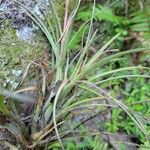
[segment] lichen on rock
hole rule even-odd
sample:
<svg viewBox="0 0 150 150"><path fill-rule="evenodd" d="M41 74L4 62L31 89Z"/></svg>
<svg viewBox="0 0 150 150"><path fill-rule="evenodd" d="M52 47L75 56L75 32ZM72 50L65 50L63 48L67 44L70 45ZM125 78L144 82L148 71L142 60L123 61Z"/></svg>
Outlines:
<svg viewBox="0 0 150 150"><path fill-rule="evenodd" d="M18 82L19 74L20 76L23 70L23 69L27 63L31 60L33 61L41 59L41 57L44 57L45 50L47 49L47 45L42 33L41 34L40 30L35 29L36 25L33 22L31 18L27 15L25 10L20 7L12 1L7 0L3 0L0 5L5 10L3 11L8 10L0 18L2 20L0 23L0 78L0 86L15 88ZM54 19L51 10L52 8L49 3L43 0L38 1L34 1L24 0L26 1L19 0L19 2L21 2L26 5L30 9L36 13L44 22L46 24L47 19L46 21L42 16L44 12L44 16L46 16L48 20L49 19L53 27ZM62 24L63 24L63 19L65 7L65 1L63 0L54 0L54 5ZM76 1L74 0L70 0L71 5L69 9L70 13L74 6ZM13 8L12 10L9 8Z"/></svg>

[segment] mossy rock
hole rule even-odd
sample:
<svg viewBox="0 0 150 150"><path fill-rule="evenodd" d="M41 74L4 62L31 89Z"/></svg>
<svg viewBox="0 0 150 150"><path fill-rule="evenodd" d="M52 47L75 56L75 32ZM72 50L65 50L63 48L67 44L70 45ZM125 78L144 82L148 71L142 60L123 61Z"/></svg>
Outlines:
<svg viewBox="0 0 150 150"><path fill-rule="evenodd" d="M8 21L4 23L3 24L0 30L0 86L6 86L14 82L15 78L18 78L20 72L21 75L21 69L25 67L27 63L32 60L33 61L41 59L42 58L45 52L47 45L42 43L46 43L42 37L41 39L41 35L35 36L35 40L34 44L32 44L19 40L16 36L16 30L11 27L11 23Z"/></svg>
<svg viewBox="0 0 150 150"><path fill-rule="evenodd" d="M44 57L45 50L46 50L48 46L47 45L45 39L43 38L43 34L38 32L35 37L34 42L34 44L32 44L19 40L17 36L16 35L16 31L13 27L12 29L12 24L10 20L6 20L0 23L0 29L0 86L7 86L12 87L14 83L16 86L16 78L18 79L19 74L29 61L31 60L33 61L41 59L41 57ZM54 1L54 4L58 13L58 14L62 20L62 25L63 23L64 12L65 6L65 1L63 0L58 0ZM70 0L69 11L73 10L74 7L76 2L75 0ZM55 19L51 15L49 19Z"/></svg>

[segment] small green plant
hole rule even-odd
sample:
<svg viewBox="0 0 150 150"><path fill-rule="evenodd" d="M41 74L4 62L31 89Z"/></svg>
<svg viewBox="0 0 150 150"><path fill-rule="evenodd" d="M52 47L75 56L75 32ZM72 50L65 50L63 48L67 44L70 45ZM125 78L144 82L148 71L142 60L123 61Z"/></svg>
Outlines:
<svg viewBox="0 0 150 150"><path fill-rule="evenodd" d="M138 127L147 139L150 137L145 126L147 121L144 117L142 118L138 113L134 111L123 102L112 94L108 84L103 87L102 84L113 81L115 79L133 78L134 77L145 78L149 79L150 76L144 73L142 75L142 70L149 71L149 67L135 66L128 66L109 70L106 66L112 62L117 61L125 55L138 52L149 51L149 48L144 48L132 49L127 51L110 53L111 51L108 47L121 35L118 34L109 39L103 46L97 49L95 53L89 54L91 44L95 41L97 34L97 30L93 30L93 25L96 7L95 0L92 9L92 14L87 22L84 23L82 27L86 24L87 28L87 34L84 34L85 28L80 28L74 36L71 36L74 18L79 8L81 0L76 1L73 11L69 16L68 12L69 0L65 0L65 12L63 22L60 18L56 10L53 0L50 0L51 13L55 18L54 22L55 26L49 26L52 24L45 25L45 22L36 14L26 6L15 0L11 0L24 9L29 17L38 25L48 41L51 57L48 64L34 62L30 62L25 71L22 82L28 75L31 65L35 66L37 69L37 76L38 84L36 87L37 98L18 94L19 89L16 89L16 92L11 92L1 89L0 90L0 94L12 98L7 104L5 104L10 113L9 117L13 119L13 127L11 122L5 125L5 128L16 138L16 147L20 146L23 150L24 148L32 149L41 147L43 148L50 144L49 149L55 141L60 142L53 145L57 150L60 143L61 148L65 150L65 138L70 137L76 137L82 133L79 127L84 122L80 121L75 121L76 117L80 117L80 113L84 114L88 113L88 108L98 108L99 111L103 111L110 107L113 109L120 108L134 123L134 125ZM20 102L29 102L34 104L32 113L24 118L21 117L21 111L19 106ZM96 138L93 140L87 136L85 143L81 143L80 148L83 148L87 146L92 148L99 149L95 145L95 141L100 141ZM73 45L81 43L79 53L71 60L72 49ZM119 114L115 109L113 118L115 124L117 121L114 115ZM133 70L139 70L139 73L133 74ZM103 149L107 149L107 144L103 144ZM20 90L25 91L29 89L29 87ZM68 146L72 147L75 145L70 143ZM87 131L83 131L83 135L89 132ZM29 118L28 124L24 121ZM102 146L100 142L96 142L98 145ZM104 104L101 100L108 101ZM85 43L83 45L83 39L86 39ZM90 133L96 133L93 129ZM122 76L121 72L127 73ZM19 102L16 102L12 99L19 100ZM50 77L46 75L50 73Z"/></svg>
<svg viewBox="0 0 150 150"><path fill-rule="evenodd" d="M74 150L79 149L77 150L86 149L90 149L88 148L96 150L102 149L107 150L108 148L108 144L103 141L99 136L89 137L91 136L86 136L84 137L83 138L82 142L78 142L72 139L68 139L66 143L64 143L65 147L66 150ZM51 150L51 149L55 150L59 149L57 150L61 149L61 145L57 142L56 142L52 144L47 148Z"/></svg>
<svg viewBox="0 0 150 150"><path fill-rule="evenodd" d="M116 45L121 46L121 43L126 39L124 38L129 38L133 39L138 37L132 36L132 34L136 33L141 33L142 31L142 39L149 39L150 35L149 20L149 15L150 13L148 8L146 6L145 10L140 9L139 8L137 12L137 9L133 10L131 9L130 13L127 12L125 13L128 13L128 17L127 18L127 14L118 15L118 11L122 5L124 5L123 1L122 3L121 1L119 5L119 3L114 4L113 8L109 7L100 5L96 5L93 18L95 21L100 22L104 25L99 27L101 28L101 30L105 33L107 33L107 37L112 36L115 34L119 33L121 35L118 37L118 41ZM76 19L79 20L85 21L89 20L92 15L92 7L85 7L81 8ZM126 10L128 9L127 6L125 6L125 11Z"/></svg>

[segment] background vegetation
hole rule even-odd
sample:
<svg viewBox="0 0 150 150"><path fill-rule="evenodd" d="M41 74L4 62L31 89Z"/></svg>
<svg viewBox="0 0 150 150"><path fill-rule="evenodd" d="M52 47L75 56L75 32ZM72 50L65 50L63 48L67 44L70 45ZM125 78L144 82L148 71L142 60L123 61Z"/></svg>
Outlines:
<svg viewBox="0 0 150 150"><path fill-rule="evenodd" d="M12 0L16 5L25 10L27 14L38 28L36 31L36 36L33 43L28 43L24 41L20 41L15 35L15 31L11 26L11 20L1 22L1 26L7 26L0 29L1 40L0 51L0 95L0 131L3 135L0 141L3 147L8 147L11 149L65 149L69 150L76 149L90 149L101 150L113 149L124 150L129 149L150 150L149 138L150 134L150 93L150 86L149 82L150 74L149 68L150 54L150 19L149 0L122 0L93 1L64 1L60 6L60 1L49 1L50 5L47 13L43 19L31 9L19 1Z"/></svg>

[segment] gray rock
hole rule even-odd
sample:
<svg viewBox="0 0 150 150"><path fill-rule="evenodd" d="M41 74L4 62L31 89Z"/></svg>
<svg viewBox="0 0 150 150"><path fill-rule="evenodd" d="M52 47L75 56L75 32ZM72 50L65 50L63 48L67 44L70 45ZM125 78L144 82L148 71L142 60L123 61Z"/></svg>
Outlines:
<svg viewBox="0 0 150 150"><path fill-rule="evenodd" d="M31 43L33 41L34 35L33 28L26 26L25 26L21 28L16 30L16 34L18 38L26 42Z"/></svg>
<svg viewBox="0 0 150 150"><path fill-rule="evenodd" d="M26 10L19 6L13 2L9 0L3 0L1 1L0 2L0 14L3 12L0 16L0 19L6 20L8 19L12 20L12 25L16 30L17 37L22 40L26 42L32 43L30 42L33 41L34 35L34 30L36 30L35 26L33 23L32 19L26 14ZM23 3L24 4L30 9L37 14L40 18L44 18L44 16L47 12L48 4L49 6L48 0L31 1L29 0L18 0L18 1Z"/></svg>

